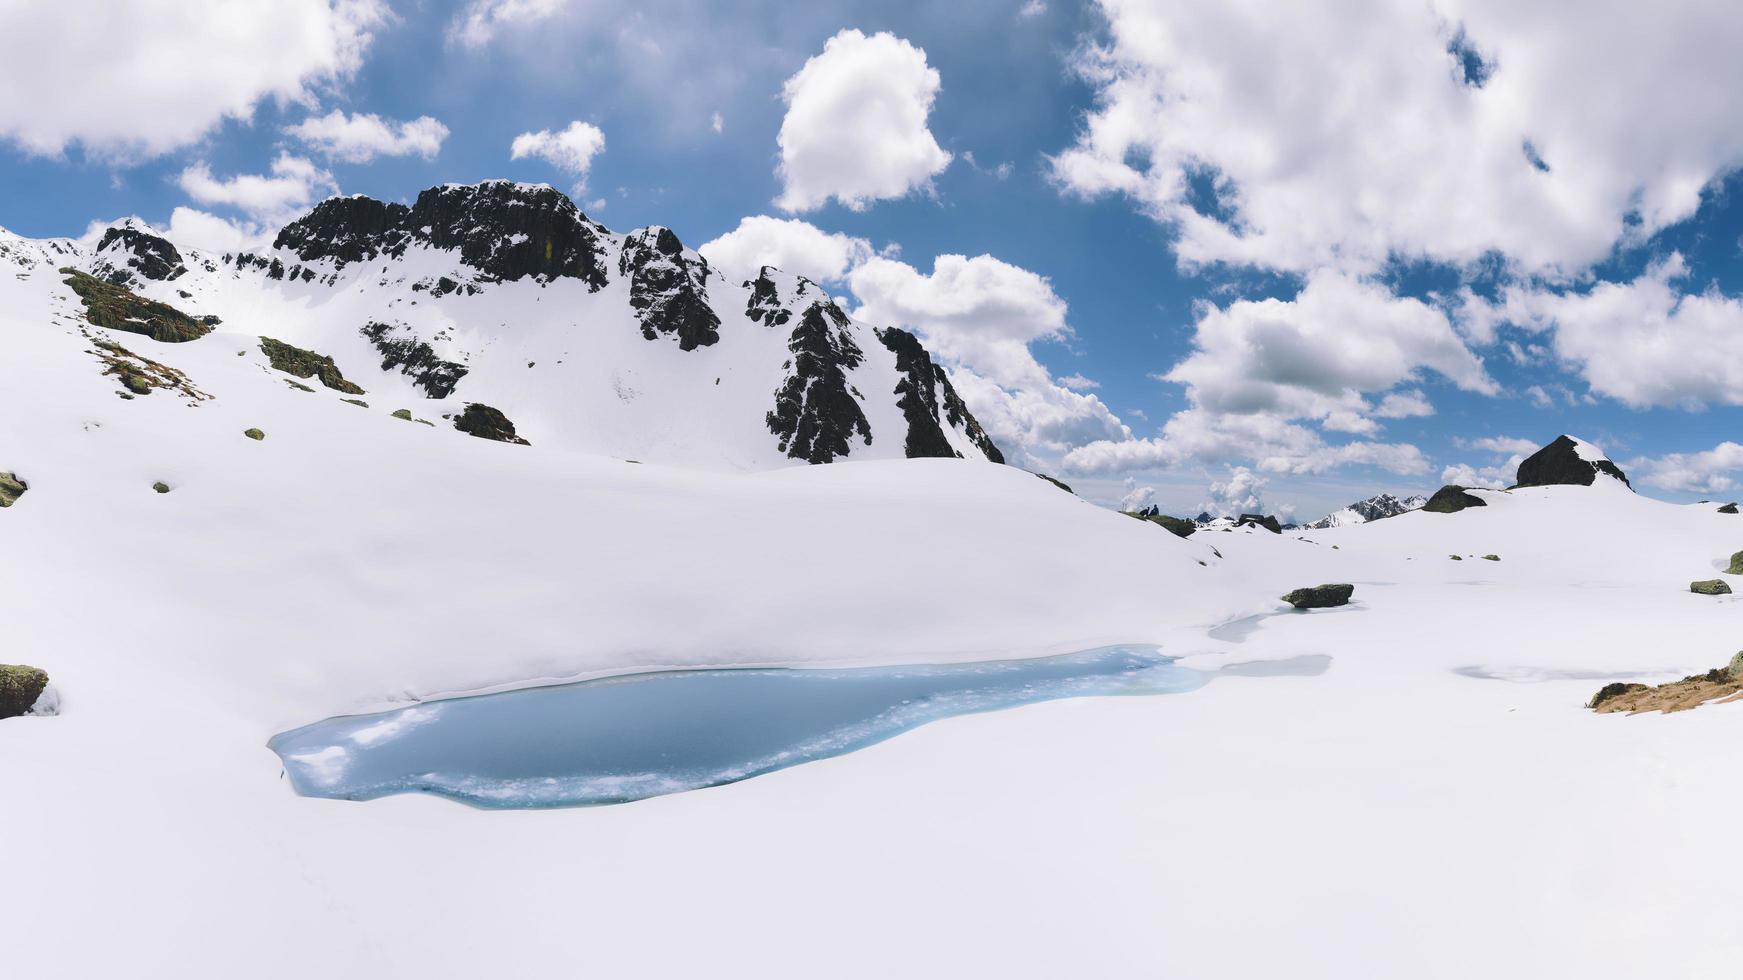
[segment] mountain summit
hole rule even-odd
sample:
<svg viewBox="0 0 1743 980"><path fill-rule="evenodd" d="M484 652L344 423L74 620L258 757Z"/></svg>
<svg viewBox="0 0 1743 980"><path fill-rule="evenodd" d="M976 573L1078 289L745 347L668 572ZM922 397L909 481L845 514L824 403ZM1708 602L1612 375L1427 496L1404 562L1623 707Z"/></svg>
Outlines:
<svg viewBox="0 0 1743 980"><path fill-rule="evenodd" d="M208 255L130 218L103 232L95 247L65 239L32 241L0 232L0 262L10 274L34 268L84 274L80 294L150 312L162 322L189 322L253 348L265 337L303 362L322 364L372 396L415 407L414 416L480 417L484 406L526 442L617 457L718 470L752 470L853 458L954 457L1003 463L1004 458L919 338L899 328L860 324L818 284L767 266L749 281L732 281L666 227L653 226L619 234L585 216L566 195L548 186L496 180L425 189L410 206L355 195L324 200L280 232L268 250Z"/></svg>
<svg viewBox="0 0 1743 980"><path fill-rule="evenodd" d="M1606 457L1602 450L1588 442L1563 434L1519 464L1515 487L1527 487L1557 485L1593 485L1599 473L1614 478L1631 489L1631 484L1622 470Z"/></svg>

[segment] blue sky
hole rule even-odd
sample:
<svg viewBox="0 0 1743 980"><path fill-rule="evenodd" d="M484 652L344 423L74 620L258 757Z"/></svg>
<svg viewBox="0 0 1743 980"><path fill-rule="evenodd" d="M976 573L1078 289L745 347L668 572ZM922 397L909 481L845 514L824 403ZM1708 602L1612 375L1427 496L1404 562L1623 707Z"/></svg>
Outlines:
<svg viewBox="0 0 1743 980"><path fill-rule="evenodd" d="M1158 0L966 0L956 3L600 3L593 0L293 0L268 25L212 27L234 5L137 0L112 28L138 41L100 87L43 94L35 82L80 59L81 16L47 9L17 14L0 55L1 226L28 236L72 235L128 213L169 228L179 209L256 238L333 190L405 201L430 184L504 176L556 185L617 230L664 223L694 247L719 241L755 215L808 224L853 251L830 285L873 321L900 321L925 335L1003 445L1106 503L1154 501L1167 510L1256 506L1309 518L1375 491L1430 491L1446 481L1503 482L1519 449L1570 430L1633 462L1640 489L1675 500L1727 494L1743 469L1743 448L1730 442L1743 398L1742 205L1743 126L1724 96L1743 81L1731 55L1743 25L1689 3L1653 12L1594 10L1576 27L1481 0L1404 4L1342 0L1318 15L1245 1L1204 7ZM286 131L336 112L397 123L429 117L447 131L437 147L345 153ZM581 158L510 150L521 134L559 134L578 122L604 142ZM237 60L185 85L165 81L214 50ZM1618 60L1589 55L1624 37L1638 54ZM293 157L275 185L237 182ZM816 151L802 179L783 141ZM886 145L912 153L880 171L870 162ZM896 115L858 118L868 104ZM810 254L786 239L762 244Z"/></svg>

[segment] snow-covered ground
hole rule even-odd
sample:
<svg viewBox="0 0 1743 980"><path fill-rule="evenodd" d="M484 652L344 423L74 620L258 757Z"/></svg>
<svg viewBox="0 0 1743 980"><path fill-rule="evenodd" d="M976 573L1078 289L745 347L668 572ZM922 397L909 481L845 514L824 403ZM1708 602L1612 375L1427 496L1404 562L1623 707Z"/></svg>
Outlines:
<svg viewBox="0 0 1743 980"><path fill-rule="evenodd" d="M1596 716L1581 704L1608 679L1666 679L1724 664L1740 645L1737 599L1689 594L1743 544L1743 518L1637 497L1617 483L1477 493L1488 507L1279 536L1252 527L1180 537L1095 507L1017 469L961 460L884 460L743 474L640 465L557 446L499 444L389 417L396 401L294 391L268 370L245 321L181 346L116 335L128 347L180 369L214 399L192 407L168 391L121 401L77 330L57 276L42 271L1 283L0 464L31 487L0 519L6 660L47 668L62 699L59 717L0 720L0 827L7 842L0 899L6 975L32 978L566 975L852 977L1731 977L1743 944L1730 919L1743 900L1726 848L1743 795L1732 764L1743 707L1711 706L1673 716ZM1330 658L1313 677L1238 670L1189 695L1057 702L940 722L863 751L715 789L596 809L488 813L421 796L354 804L294 795L265 741L290 726L423 698L670 665L944 662L1047 654L1120 643L1153 643L1203 669L1310 656ZM1287 589L1331 580L1357 585L1350 607L1292 614L1275 598Z"/></svg>

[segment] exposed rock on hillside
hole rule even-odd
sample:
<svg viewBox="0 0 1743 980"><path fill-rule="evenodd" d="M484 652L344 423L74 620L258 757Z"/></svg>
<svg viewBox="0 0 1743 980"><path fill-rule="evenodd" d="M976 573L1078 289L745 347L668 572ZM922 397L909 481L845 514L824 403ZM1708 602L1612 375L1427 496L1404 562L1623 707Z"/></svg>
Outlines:
<svg viewBox="0 0 1743 980"><path fill-rule="evenodd" d="M346 380L331 356L322 355L267 337L262 337L260 346L273 368L300 378L316 378L327 388L350 394L364 394L364 389Z"/></svg>
<svg viewBox="0 0 1743 980"><path fill-rule="evenodd" d="M1465 488L1457 485L1448 485L1443 487L1430 497L1421 509L1426 512L1447 514L1461 511L1468 508L1488 506L1484 500L1467 492Z"/></svg>
<svg viewBox="0 0 1743 980"><path fill-rule="evenodd" d="M82 300L87 321L96 326L147 336L154 340L171 343L195 340L211 331L213 325L193 318L169 305L141 297L123 286L101 280L75 269L65 268L60 271L68 277L65 281Z"/></svg>
<svg viewBox="0 0 1743 980"><path fill-rule="evenodd" d="M952 447L944 431L944 422L963 431L991 462L1004 463L1004 457L970 413L942 368L935 364L917 338L910 332L892 327L874 332L880 342L896 356L896 369L904 375L893 390L908 424L905 446L906 457L961 457L961 453Z"/></svg>
<svg viewBox="0 0 1743 980"><path fill-rule="evenodd" d="M1388 493L1382 493L1364 500L1356 502L1319 520L1306 524L1303 528L1318 530L1360 524L1395 516L1420 508L1426 503L1427 498L1417 495L1400 498Z"/></svg>
<svg viewBox="0 0 1743 980"><path fill-rule="evenodd" d="M527 441L517 435L514 424L500 411L490 406L476 403L468 403L463 412L454 419L454 427L458 430L479 438L522 445L530 445Z"/></svg>
<svg viewBox="0 0 1743 980"><path fill-rule="evenodd" d="M373 321L360 330L382 355L381 370L398 370L431 398L446 398L468 373L468 367L440 358L430 344L413 336L405 335L395 326Z"/></svg>
<svg viewBox="0 0 1743 980"><path fill-rule="evenodd" d="M1277 534L1282 534L1282 527L1276 517L1262 514L1249 514L1243 513L1235 523L1235 527L1250 526L1259 527Z"/></svg>
<svg viewBox="0 0 1743 980"><path fill-rule="evenodd" d="M0 471L0 508L11 507L28 489L28 484L21 480L14 474L10 472Z"/></svg>
<svg viewBox="0 0 1743 980"><path fill-rule="evenodd" d="M1613 477L1631 488L1628 479L1621 469L1608 459L1594 446L1564 434L1523 461L1518 468L1516 487L1560 485L1591 486L1599 473Z"/></svg>
<svg viewBox="0 0 1743 980"><path fill-rule="evenodd" d="M125 286L135 276L154 281L172 281L187 273L187 268L179 251L168 241L130 222L107 229L98 244L93 269L96 274L112 283Z"/></svg>
<svg viewBox="0 0 1743 980"><path fill-rule="evenodd" d="M778 438L780 451L792 458L818 464L849 455L850 441L856 438L869 447L873 435L860 403L860 394L847 380L847 371L860 366L865 356L848 331L849 320L834 303L814 303L806 309L788 342L792 357L786 364L787 378L775 394L775 408L766 414L766 425Z"/></svg>
<svg viewBox="0 0 1743 980"><path fill-rule="evenodd" d="M1704 595L1726 595L1731 594L1732 590L1724 580L1718 579L1691 581L1690 588L1691 592Z"/></svg>
<svg viewBox="0 0 1743 980"><path fill-rule="evenodd" d="M630 304L639 316L644 339L653 340L661 335L676 336L683 351L718 343L720 320L707 301L708 263L699 254L687 253L677 236L668 229L655 226L633 232L624 240L618 266L620 274L628 278L630 285Z"/></svg>
<svg viewBox="0 0 1743 980"><path fill-rule="evenodd" d="M48 682L48 675L42 669L28 666L0 664L0 719L19 716L28 712L41 696Z"/></svg>
<svg viewBox="0 0 1743 980"><path fill-rule="evenodd" d="M1199 529L1199 525L1192 521L1161 514L1154 505L1142 511L1130 512L1122 512L1132 517L1154 523L1181 538L1189 537Z"/></svg>
<svg viewBox="0 0 1743 980"><path fill-rule="evenodd" d="M1346 605L1353 594L1354 585L1345 583L1334 583L1296 589L1283 596L1283 600L1298 609L1327 608Z"/></svg>

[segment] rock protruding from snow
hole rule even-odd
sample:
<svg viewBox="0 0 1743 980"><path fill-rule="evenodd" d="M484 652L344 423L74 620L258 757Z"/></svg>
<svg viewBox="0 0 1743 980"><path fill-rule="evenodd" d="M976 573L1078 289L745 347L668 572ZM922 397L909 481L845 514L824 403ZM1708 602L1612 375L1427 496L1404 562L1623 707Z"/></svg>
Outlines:
<svg viewBox="0 0 1743 980"><path fill-rule="evenodd" d="M1691 581L1690 588L1691 592L1704 595L1726 595L1731 594L1732 590L1724 580L1719 579Z"/></svg>
<svg viewBox="0 0 1743 980"><path fill-rule="evenodd" d="M477 271L479 282L515 281L528 277L581 279L595 292L606 284L604 229L587 219L567 196L547 186L492 180L473 185L444 185L422 191L411 208L363 197L337 198L319 203L308 215L284 227L273 246L291 251L306 263L331 258L337 267L386 255L399 259L415 241L435 249L458 251L463 264Z"/></svg>
<svg viewBox="0 0 1743 980"><path fill-rule="evenodd" d="M364 394L364 389L345 379L332 357L294 346L269 337L262 337L260 346L273 368L300 378L317 378L324 387L349 394Z"/></svg>
<svg viewBox="0 0 1743 980"><path fill-rule="evenodd" d="M649 341L663 335L677 337L680 349L687 351L718 343L721 322L707 300L708 263L700 254L686 250L675 233L666 228L655 226L634 231L624 239L618 262L619 273L630 283L630 303L640 319L642 335Z"/></svg>
<svg viewBox="0 0 1743 980"><path fill-rule="evenodd" d="M1455 513L1471 507L1482 507L1487 506L1485 501L1467 491L1464 487L1456 485L1448 485L1443 487L1428 499L1421 508L1424 512L1446 514Z"/></svg>
<svg viewBox="0 0 1743 980"><path fill-rule="evenodd" d="M1519 464L1515 487L1563 485L1592 486L1600 473L1612 477L1632 489L1627 476L1594 445L1563 434Z"/></svg>
<svg viewBox="0 0 1743 980"><path fill-rule="evenodd" d="M95 274L116 284L129 284L135 276L151 281L170 281L186 274L188 270L179 251L169 242L130 220L122 224L108 228L99 241L92 265Z"/></svg>
<svg viewBox="0 0 1743 980"><path fill-rule="evenodd" d="M28 489L28 484L18 478L15 474L10 472L0 471L0 508L11 507Z"/></svg>
<svg viewBox="0 0 1743 980"><path fill-rule="evenodd" d="M1129 516L1159 525L1173 534L1182 538L1189 537L1199 529L1199 525L1193 521L1161 514L1156 506L1152 505L1143 510L1137 511L1122 512Z"/></svg>
<svg viewBox="0 0 1743 980"><path fill-rule="evenodd" d="M1282 526L1276 517L1262 514L1242 513L1234 524L1235 527L1250 526L1259 527L1277 534L1282 534Z"/></svg>
<svg viewBox="0 0 1743 980"><path fill-rule="evenodd" d="M381 368L385 371L398 370L425 392L429 398L446 398L469 372L467 366L440 358L430 344L393 325L372 321L360 330L382 356Z"/></svg>
<svg viewBox="0 0 1743 980"><path fill-rule="evenodd" d="M274 248L292 251L306 263L331 258L340 270L351 263L373 260L385 252L396 255L412 237L406 225L410 209L401 204L384 202L360 195L325 200L317 204L308 214L284 227L274 241Z"/></svg>
<svg viewBox="0 0 1743 980"><path fill-rule="evenodd" d="M454 428L475 437L520 445L529 445L528 441L518 436L514 424L499 410L487 405L476 403L468 403L463 411L454 421Z"/></svg>
<svg viewBox="0 0 1743 980"><path fill-rule="evenodd" d="M1345 583L1333 583L1295 589L1281 598L1296 609L1328 608L1346 605L1353 594L1354 585Z"/></svg>
<svg viewBox="0 0 1743 980"><path fill-rule="evenodd" d="M198 320L167 304L141 297L125 287L69 268L62 271L68 274L65 284L71 287L83 303L86 319L95 326L143 335L163 343L185 342L200 338L212 330L213 322L208 318Z"/></svg>
<svg viewBox="0 0 1743 980"><path fill-rule="evenodd" d="M1304 525L1304 529L1317 530L1356 525L1399 515L1422 507L1429 499L1421 495L1416 495L1400 498L1388 493L1382 493L1364 500L1353 503L1316 521Z"/></svg>
<svg viewBox="0 0 1743 980"><path fill-rule="evenodd" d="M23 665L0 664L0 719L19 716L29 712L41 696L48 683L48 674L39 668Z"/></svg>
<svg viewBox="0 0 1743 980"><path fill-rule="evenodd" d="M852 338L849 319L834 303L816 303L806 308L787 345L792 356L785 365L786 379L775 394L775 408L766 415L767 428L777 436L780 452L816 465L849 455L854 439L869 447L872 441L871 428L860 403L861 395L850 383L846 373L862 364L865 354Z"/></svg>
<svg viewBox="0 0 1743 980"><path fill-rule="evenodd" d="M989 461L1003 463L1004 457L969 411L942 368L938 367L913 333L891 326L875 332L880 342L896 356L896 367L903 377L893 389L908 425L905 446L906 457L962 457L946 436L945 425L961 430Z"/></svg>

